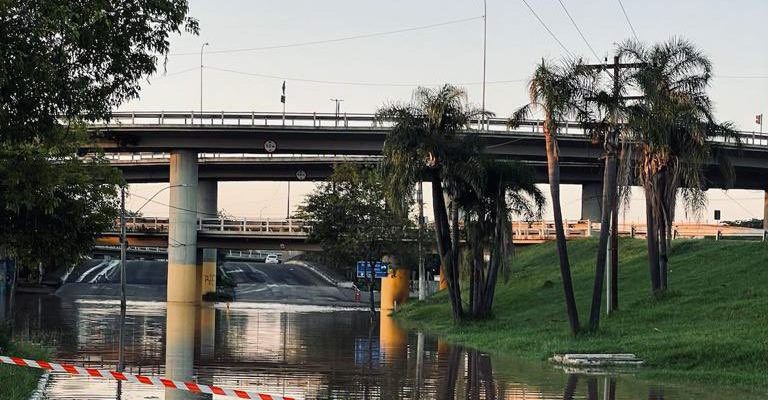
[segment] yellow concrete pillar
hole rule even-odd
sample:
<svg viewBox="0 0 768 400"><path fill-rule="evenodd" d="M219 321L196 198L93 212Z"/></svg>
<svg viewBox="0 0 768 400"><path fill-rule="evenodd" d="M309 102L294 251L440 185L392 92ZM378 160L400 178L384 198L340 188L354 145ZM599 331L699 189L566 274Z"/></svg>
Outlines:
<svg viewBox="0 0 768 400"><path fill-rule="evenodd" d="M448 288L448 284L447 275L445 271L444 270L443 266L440 266L439 271L440 272L439 279L439 290L444 290Z"/></svg>
<svg viewBox="0 0 768 400"><path fill-rule="evenodd" d="M410 277L409 270L391 268L387 276L382 278L381 287L381 294L380 309L382 315L389 315L396 305L401 305L408 301L409 295L409 283Z"/></svg>

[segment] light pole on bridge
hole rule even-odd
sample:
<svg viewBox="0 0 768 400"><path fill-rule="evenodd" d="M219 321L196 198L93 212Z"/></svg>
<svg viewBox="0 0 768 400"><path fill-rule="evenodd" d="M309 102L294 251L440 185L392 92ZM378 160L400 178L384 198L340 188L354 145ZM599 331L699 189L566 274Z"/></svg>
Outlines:
<svg viewBox="0 0 768 400"><path fill-rule="evenodd" d="M203 111L203 71L204 67L203 62L203 56L204 48L210 44L206 42L201 45L200 56L200 116L201 126L203 123L203 115L202 117Z"/></svg>
<svg viewBox="0 0 768 400"><path fill-rule="evenodd" d="M332 98L329 100L335 102L335 126L338 127L338 120L340 112L340 103L344 101L345 100L341 99Z"/></svg>

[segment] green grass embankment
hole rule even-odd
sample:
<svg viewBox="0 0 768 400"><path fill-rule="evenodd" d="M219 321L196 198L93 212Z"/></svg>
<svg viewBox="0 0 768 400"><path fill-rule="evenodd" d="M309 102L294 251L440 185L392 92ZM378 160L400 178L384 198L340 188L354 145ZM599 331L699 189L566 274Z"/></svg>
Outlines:
<svg viewBox="0 0 768 400"><path fill-rule="evenodd" d="M619 311L609 317L603 316L599 332L572 337L568 330L555 245L550 243L519 249L512 266L514 272L509 281L497 286L493 319L453 324L446 295L442 292L424 302L407 304L396 316L405 327L422 329L454 342L492 353L518 356L525 359L545 360L554 353L602 352L635 353L647 363L640 373L641 377L750 386L762 390L768 389L768 244L756 242L695 240L673 241L669 278L670 291L660 299L651 297L645 241L626 238L620 241ZM589 312L597 241L589 240L570 241L568 247L581 322L585 325Z"/></svg>
<svg viewBox="0 0 768 400"><path fill-rule="evenodd" d="M29 368L0 364L0 400L27 400L37 387L39 379L43 372L39 369ZM0 331L0 354L10 356L15 356L37 360L41 359L45 360L49 354L48 350L36 344L26 342L10 341Z"/></svg>

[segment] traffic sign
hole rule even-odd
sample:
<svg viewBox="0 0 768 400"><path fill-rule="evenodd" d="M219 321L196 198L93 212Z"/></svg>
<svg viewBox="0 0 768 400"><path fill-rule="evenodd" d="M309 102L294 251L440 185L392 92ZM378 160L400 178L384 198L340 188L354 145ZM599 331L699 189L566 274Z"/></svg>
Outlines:
<svg viewBox="0 0 768 400"><path fill-rule="evenodd" d="M356 274L358 278L370 278L370 262L364 261L357 261L357 267ZM375 274L375 278L382 278L386 277L388 273L389 265L380 261L376 261L374 268Z"/></svg>
<svg viewBox="0 0 768 400"><path fill-rule="evenodd" d="M296 178L301 181L305 180L307 176L306 172L303 170L298 170L296 173Z"/></svg>
<svg viewBox="0 0 768 400"><path fill-rule="evenodd" d="M277 148L276 142L272 140L267 140L266 142L265 140L264 147L265 151L269 153L273 153Z"/></svg>

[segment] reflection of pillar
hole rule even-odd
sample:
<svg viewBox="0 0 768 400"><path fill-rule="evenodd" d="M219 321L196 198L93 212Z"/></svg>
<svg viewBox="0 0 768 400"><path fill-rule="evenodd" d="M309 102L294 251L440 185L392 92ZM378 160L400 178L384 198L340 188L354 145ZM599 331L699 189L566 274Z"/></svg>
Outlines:
<svg viewBox="0 0 768 400"><path fill-rule="evenodd" d="M200 356L202 360L208 360L213 359L215 348L215 332L216 322L215 324L216 311L212 304L204 304L199 309L198 328L198 332Z"/></svg>
<svg viewBox="0 0 768 400"><path fill-rule="evenodd" d="M207 293L216 293L217 249L202 249L202 259L198 260L197 273L199 291L198 296L200 298ZM217 180L202 180L198 182L197 201L198 218L216 218L218 213L217 198Z"/></svg>
<svg viewBox="0 0 768 400"><path fill-rule="evenodd" d="M589 183L587 184L582 184L581 205L581 220L601 221L602 183Z"/></svg>
<svg viewBox="0 0 768 400"><path fill-rule="evenodd" d="M193 375L195 324L196 305L192 302L167 302L166 342L166 355L165 376L170 379L184 381L192 380ZM165 400L187 400L197 398L192 393L174 389L166 389Z"/></svg>
<svg viewBox="0 0 768 400"><path fill-rule="evenodd" d="M393 318L382 311L379 313L380 317L380 323L379 327L380 331L380 352L384 360L402 360L406 359L407 353L407 332L399 326Z"/></svg>
<svg viewBox="0 0 768 400"><path fill-rule="evenodd" d="M170 194L169 217L167 302L197 302L196 256L197 238L196 219L197 201L197 154L189 150L177 150L171 152L170 165Z"/></svg>
<svg viewBox="0 0 768 400"><path fill-rule="evenodd" d="M6 290L7 284L6 279L7 273L6 260L0 257L0 326L5 322L6 312Z"/></svg>
<svg viewBox="0 0 768 400"><path fill-rule="evenodd" d="M424 350L425 338L423 332L417 332L416 361L416 369L415 392L415 396L417 400L421 398L421 390L424 384Z"/></svg>
<svg viewBox="0 0 768 400"><path fill-rule="evenodd" d="M409 270L391 268L387 276L381 279L381 293L380 306L381 314L388 315L396 306L407 302L409 295Z"/></svg>
<svg viewBox="0 0 768 400"><path fill-rule="evenodd" d="M189 150L177 150L171 152L170 165L170 193L168 249L167 312L166 335L166 378L187 382L193 378L194 345L196 306L199 301L197 286L196 250L197 244L197 153ZM170 400L195 398L187 392L167 388L165 399Z"/></svg>

